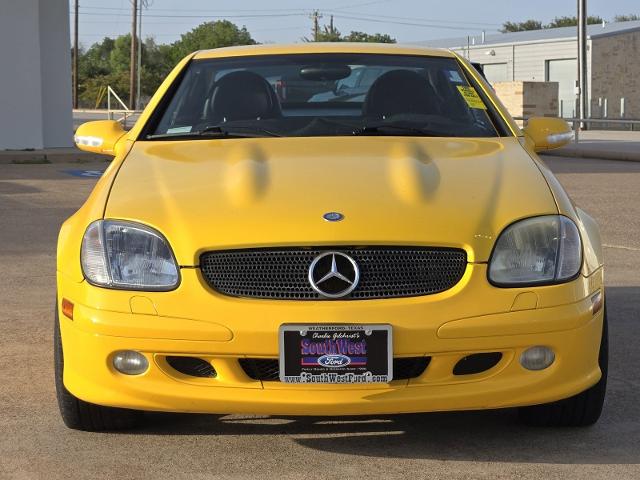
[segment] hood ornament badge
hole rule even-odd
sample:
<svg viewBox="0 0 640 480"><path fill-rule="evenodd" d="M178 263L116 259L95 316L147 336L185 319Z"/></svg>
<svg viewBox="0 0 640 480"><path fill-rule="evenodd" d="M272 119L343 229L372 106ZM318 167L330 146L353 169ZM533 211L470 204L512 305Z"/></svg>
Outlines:
<svg viewBox="0 0 640 480"><path fill-rule="evenodd" d="M326 221L331 222L336 222L340 221L344 219L344 215L338 212L328 212L323 215L323 219Z"/></svg>

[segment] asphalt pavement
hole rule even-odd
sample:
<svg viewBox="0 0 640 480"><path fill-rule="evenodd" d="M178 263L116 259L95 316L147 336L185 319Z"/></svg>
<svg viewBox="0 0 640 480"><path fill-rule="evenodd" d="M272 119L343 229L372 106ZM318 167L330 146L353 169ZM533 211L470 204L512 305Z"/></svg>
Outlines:
<svg viewBox="0 0 640 480"><path fill-rule="evenodd" d="M77 173L104 169L105 163L81 165L0 165L0 394L0 479L137 478L205 479L240 478L321 479L342 478L553 479L640 478L640 378L638 374L640 322L640 163L545 157L577 203L596 217L601 225L605 246L607 301L610 325L611 358L608 394L603 417L594 427L579 429L543 429L520 426L513 410L351 418L311 418L153 414L144 428L128 433L88 433L66 430L59 417L54 394L52 340L55 289L55 242L60 223L82 204L96 181L93 175Z"/></svg>
<svg viewBox="0 0 640 480"><path fill-rule="evenodd" d="M579 133L578 142L572 141L566 146L557 150L549 151L549 155L567 157L586 158L605 159L625 161L635 161L640 162L640 131L587 130Z"/></svg>

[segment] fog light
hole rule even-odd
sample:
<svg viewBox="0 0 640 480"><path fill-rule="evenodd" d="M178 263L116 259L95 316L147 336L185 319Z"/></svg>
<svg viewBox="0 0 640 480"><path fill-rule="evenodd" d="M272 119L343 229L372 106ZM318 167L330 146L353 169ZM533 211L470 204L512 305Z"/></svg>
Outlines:
<svg viewBox="0 0 640 480"><path fill-rule="evenodd" d="M555 361L555 354L550 348L542 346L536 346L528 349L523 352L520 357L520 362L523 367L529 370L542 370L550 366Z"/></svg>
<svg viewBox="0 0 640 480"><path fill-rule="evenodd" d="M124 374L131 375L136 375L144 373L148 368L149 364L145 356L135 351L128 350L116 352L113 358L113 365L115 369Z"/></svg>

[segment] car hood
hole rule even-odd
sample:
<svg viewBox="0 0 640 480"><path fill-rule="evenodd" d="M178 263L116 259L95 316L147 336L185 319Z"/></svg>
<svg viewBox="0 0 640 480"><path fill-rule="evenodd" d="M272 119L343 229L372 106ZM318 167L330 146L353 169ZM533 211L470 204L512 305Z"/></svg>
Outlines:
<svg viewBox="0 0 640 480"><path fill-rule="evenodd" d="M106 206L105 217L141 222L156 228L169 240L180 266L198 265L200 253L206 250L271 246L374 245L414 245L459 247L467 249L469 261L487 261L497 236L505 226L520 218L557 212L555 201L541 173L516 138L482 139L388 137L354 137L219 139L190 141L149 141L136 143L118 172ZM342 213L345 219L334 223L323 220L323 214L333 211Z"/></svg>

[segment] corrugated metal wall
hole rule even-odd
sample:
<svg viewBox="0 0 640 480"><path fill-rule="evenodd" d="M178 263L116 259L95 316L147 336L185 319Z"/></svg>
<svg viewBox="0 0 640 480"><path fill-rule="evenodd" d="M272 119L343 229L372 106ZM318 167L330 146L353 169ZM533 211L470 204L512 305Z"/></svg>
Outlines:
<svg viewBox="0 0 640 480"><path fill-rule="evenodd" d="M459 48L453 49L464 56L469 56L471 61L486 64L507 63L507 68L511 75L510 80L535 81L546 81L546 61L556 59L569 59L577 57L577 42L573 39L551 42L544 42L498 46L486 45L476 45L469 48Z"/></svg>
<svg viewBox="0 0 640 480"><path fill-rule="evenodd" d="M490 65L488 80L492 81L491 75L495 72L500 72L499 64L506 64L507 81L548 81L547 70L547 61L556 60L577 59L577 41L573 39L561 39L563 40L504 45L473 45L468 48L458 48L453 50L473 61L485 65ZM577 70L574 76L561 79L560 90L566 92L572 88L577 78ZM572 112L565 109L565 116L570 116ZM588 68L588 78L590 78L590 68ZM564 103L571 101L565 98ZM503 80L499 77L494 80Z"/></svg>

